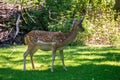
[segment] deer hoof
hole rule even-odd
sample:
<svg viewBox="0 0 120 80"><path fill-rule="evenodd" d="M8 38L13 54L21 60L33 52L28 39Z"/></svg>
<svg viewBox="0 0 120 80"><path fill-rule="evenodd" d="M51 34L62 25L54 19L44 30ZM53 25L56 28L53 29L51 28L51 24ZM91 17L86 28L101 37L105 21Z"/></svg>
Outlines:
<svg viewBox="0 0 120 80"><path fill-rule="evenodd" d="M68 68L64 67L64 70L67 71L67 69Z"/></svg>
<svg viewBox="0 0 120 80"><path fill-rule="evenodd" d="M54 71L51 67L51 72L55 72Z"/></svg>

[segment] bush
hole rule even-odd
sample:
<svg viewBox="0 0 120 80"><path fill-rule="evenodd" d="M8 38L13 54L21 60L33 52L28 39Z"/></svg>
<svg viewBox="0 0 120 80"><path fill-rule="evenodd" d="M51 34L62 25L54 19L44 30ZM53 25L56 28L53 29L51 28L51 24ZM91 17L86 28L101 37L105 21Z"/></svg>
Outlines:
<svg viewBox="0 0 120 80"><path fill-rule="evenodd" d="M29 1L25 0L23 6L27 8L25 12L23 14L23 19L21 22L21 26L20 24L21 31L26 32L28 32L35 29L41 30L52 31L58 31L66 33L70 32L72 26L71 25L74 18L80 19L81 17L85 17L85 19L83 23L84 28L85 26L86 31L83 33L79 33L76 39L71 45L79 45L92 44L111 45L115 45L120 43L120 26L119 28L120 22L120 17L117 12L113 10L115 2L114 0L35 0ZM116 16L114 15L117 15L118 18L115 21L114 19ZM44 2L45 1L47 2Z"/></svg>

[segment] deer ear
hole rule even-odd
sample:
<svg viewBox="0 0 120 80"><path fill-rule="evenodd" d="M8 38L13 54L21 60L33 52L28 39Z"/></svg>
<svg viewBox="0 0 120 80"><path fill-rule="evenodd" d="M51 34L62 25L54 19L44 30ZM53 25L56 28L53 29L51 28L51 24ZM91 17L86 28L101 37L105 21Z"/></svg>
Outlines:
<svg viewBox="0 0 120 80"><path fill-rule="evenodd" d="M72 24L74 24L77 20L78 19L74 18Z"/></svg>
<svg viewBox="0 0 120 80"><path fill-rule="evenodd" d="M78 24L79 25L83 22L84 18L85 17L81 18L81 19Z"/></svg>
<svg viewBox="0 0 120 80"><path fill-rule="evenodd" d="M75 18L74 17L72 24L74 26L76 21L78 20Z"/></svg>

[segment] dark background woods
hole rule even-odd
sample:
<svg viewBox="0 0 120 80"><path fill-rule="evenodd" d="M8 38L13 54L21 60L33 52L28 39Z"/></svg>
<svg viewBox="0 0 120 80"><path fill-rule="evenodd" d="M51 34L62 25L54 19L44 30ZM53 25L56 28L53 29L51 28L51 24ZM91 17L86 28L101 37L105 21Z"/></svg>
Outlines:
<svg viewBox="0 0 120 80"><path fill-rule="evenodd" d="M120 0L61 0L22 0L17 1L11 0L12 1L0 2L0 44L22 44L24 43L24 39L23 39L25 34L32 30L39 29L39 30L52 31L60 31L66 33L70 31L72 26L71 26L73 18L77 18L78 20L82 17L85 17L83 24L83 25L86 29L87 30L83 33L79 33L78 37L76 39L71 45L84 45L88 44L101 45L115 45L120 43L120 15L119 17L120 11L120 5L119 7ZM17 34L16 21L18 18L18 12L21 16L18 27L19 29ZM9 16L5 16L8 14L9 14Z"/></svg>

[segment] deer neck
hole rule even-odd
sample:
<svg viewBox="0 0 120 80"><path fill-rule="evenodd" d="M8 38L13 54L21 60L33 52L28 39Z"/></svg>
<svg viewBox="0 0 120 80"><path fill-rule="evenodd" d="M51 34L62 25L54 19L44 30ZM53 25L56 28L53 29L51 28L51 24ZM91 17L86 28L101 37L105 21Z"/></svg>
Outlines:
<svg viewBox="0 0 120 80"><path fill-rule="evenodd" d="M62 43L65 44L69 44L70 43L76 38L78 31L77 27L73 27L72 31L71 32L67 34L67 39Z"/></svg>
<svg viewBox="0 0 120 80"><path fill-rule="evenodd" d="M78 31L77 27L73 27L72 31L69 33L68 39L73 40L76 38Z"/></svg>

